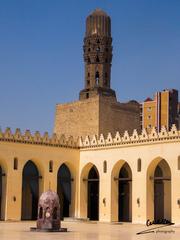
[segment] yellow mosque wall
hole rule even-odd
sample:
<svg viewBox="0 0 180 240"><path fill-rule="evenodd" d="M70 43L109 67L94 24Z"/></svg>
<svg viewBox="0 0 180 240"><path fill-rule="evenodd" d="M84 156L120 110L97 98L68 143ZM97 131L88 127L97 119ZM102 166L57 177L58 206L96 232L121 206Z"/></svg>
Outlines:
<svg viewBox="0 0 180 240"><path fill-rule="evenodd" d="M121 137L118 132L114 137L110 134L106 137L102 136L104 135L81 138L77 141L70 139L61 138L57 139L55 135L51 137L44 136L39 139L35 135L21 134L13 134L8 130L0 135L0 165L5 176L2 177L2 188L1 217L5 220L21 220L22 178L23 167L29 159L33 161L37 167L41 177L39 180L39 193L51 189L57 192L57 173L60 166L65 163L70 170L73 181L72 182L71 194L70 217L87 219L88 203L88 193L87 189L88 179L88 174L92 166L95 166L99 175L99 221L106 222L119 221L118 216L119 203L118 202L118 183L119 173L124 164L128 166L130 176L129 193L129 218L132 223L140 223L144 224L148 219L154 220L154 173L158 163L163 170L164 184L164 218L168 219L177 224L180 224L180 156L180 133L174 125L169 133L164 127L159 134L153 129L150 135L144 129L139 136L136 130L130 136L127 131ZM14 171L13 166L14 157L18 159L18 169ZM49 172L49 161L53 160L53 173ZM140 167L137 165L140 158ZM106 173L104 166L106 160Z"/></svg>

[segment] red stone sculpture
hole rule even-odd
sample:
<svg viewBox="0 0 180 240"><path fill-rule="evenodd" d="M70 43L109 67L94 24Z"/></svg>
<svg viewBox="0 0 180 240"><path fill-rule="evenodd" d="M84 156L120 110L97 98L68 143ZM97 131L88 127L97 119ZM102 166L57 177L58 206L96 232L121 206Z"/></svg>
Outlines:
<svg viewBox="0 0 180 240"><path fill-rule="evenodd" d="M61 228L60 213L60 209L59 198L57 193L50 190L49 190L46 192L42 193L42 194L39 199L38 208L37 228L31 228L32 231L49 231L54 232L52 231L58 232L62 232L67 231L67 228Z"/></svg>

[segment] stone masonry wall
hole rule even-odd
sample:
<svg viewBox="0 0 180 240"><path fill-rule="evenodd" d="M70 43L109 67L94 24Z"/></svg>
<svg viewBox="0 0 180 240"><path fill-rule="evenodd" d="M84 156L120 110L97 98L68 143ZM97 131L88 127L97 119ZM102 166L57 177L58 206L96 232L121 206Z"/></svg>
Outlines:
<svg viewBox="0 0 180 240"><path fill-rule="evenodd" d="M92 98L71 103L63 104L58 104L56 107L56 111L54 132L58 135L62 135L63 134L68 137L72 136L76 138L81 136L94 135L92 134L98 135L102 133L106 135L110 131L113 135L116 131L123 132L127 129L130 133L134 129L140 130L140 119L139 104L134 102L124 103L119 103L112 97L97 96Z"/></svg>
<svg viewBox="0 0 180 240"><path fill-rule="evenodd" d="M56 105L56 109L55 124L54 131L57 135L64 134L66 135L64 136L69 136L71 135L76 138L79 136L85 136L90 134L91 133L98 134L98 130L99 108L99 96L92 98L80 101L64 104L58 104Z"/></svg>

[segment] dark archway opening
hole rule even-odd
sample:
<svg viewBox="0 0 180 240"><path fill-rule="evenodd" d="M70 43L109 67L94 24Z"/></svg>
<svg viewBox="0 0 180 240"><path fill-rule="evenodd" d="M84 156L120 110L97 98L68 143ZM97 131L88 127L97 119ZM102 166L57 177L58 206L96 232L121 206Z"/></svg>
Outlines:
<svg viewBox="0 0 180 240"><path fill-rule="evenodd" d="M91 220L99 220L99 175L97 170L94 165L90 170L88 176L88 218Z"/></svg>
<svg viewBox="0 0 180 240"><path fill-rule="evenodd" d="M154 220L157 221L163 219L164 219L164 189L163 176L163 172L160 166L157 166L155 170L154 177Z"/></svg>
<svg viewBox="0 0 180 240"><path fill-rule="evenodd" d="M22 220L36 220L37 218L38 207L39 189L39 173L37 168L35 164L30 160L25 164L23 171L22 182L22 212L21 216Z"/></svg>
<svg viewBox="0 0 180 240"><path fill-rule="evenodd" d="M0 220L2 220L1 208L2 206L2 169L0 165Z"/></svg>
<svg viewBox="0 0 180 240"><path fill-rule="evenodd" d="M58 171L57 180L58 178L57 187L57 192L59 197L60 203L60 217L62 221L64 217L69 217L69 210L71 202L71 174L69 168L65 165L67 164L62 164Z"/></svg>
<svg viewBox="0 0 180 240"><path fill-rule="evenodd" d="M131 191L132 185L132 176L130 168L128 164L126 162L122 167L119 173L119 207L118 218L120 222L127 222L131 221L131 214L132 194L131 196L132 190Z"/></svg>

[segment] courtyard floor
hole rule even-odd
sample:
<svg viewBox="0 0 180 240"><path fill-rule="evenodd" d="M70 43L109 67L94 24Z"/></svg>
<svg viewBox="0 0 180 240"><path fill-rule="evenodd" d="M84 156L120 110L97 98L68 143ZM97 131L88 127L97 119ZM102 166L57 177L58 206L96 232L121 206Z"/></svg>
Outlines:
<svg viewBox="0 0 180 240"><path fill-rule="evenodd" d="M144 239L151 240L155 239L162 240L170 239L179 240L180 238L180 227L172 226L167 226L165 227L161 225L155 225L148 227L143 225L126 223L122 224L108 223L84 222L62 222L62 227L67 227L69 232L63 233L53 233L31 232L29 231L30 227L35 227L36 223L32 221L33 222L29 222L23 221L25 222L0 222L0 240L51 240L51 239L56 240L60 239L65 240L107 240L111 239L116 240L129 240ZM152 231L152 232L137 235L138 232L145 231L143 230Z"/></svg>

